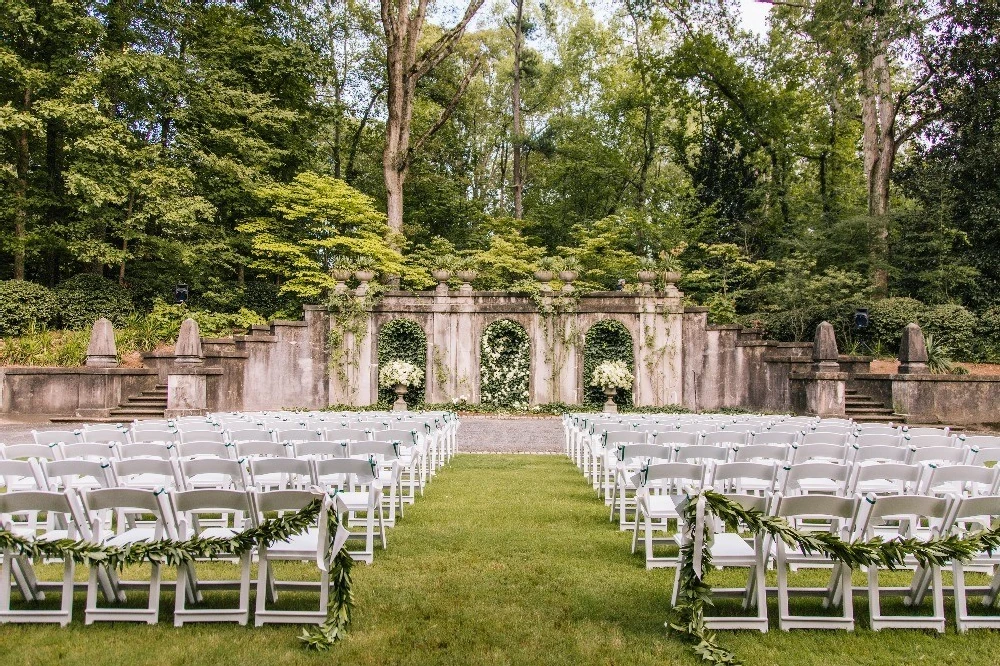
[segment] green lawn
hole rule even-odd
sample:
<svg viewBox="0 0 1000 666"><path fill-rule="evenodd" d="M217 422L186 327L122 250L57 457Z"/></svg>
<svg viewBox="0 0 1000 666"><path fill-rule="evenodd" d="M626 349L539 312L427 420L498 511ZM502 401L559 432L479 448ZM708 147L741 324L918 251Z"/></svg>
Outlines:
<svg viewBox="0 0 1000 666"><path fill-rule="evenodd" d="M350 637L327 653L307 653L297 644L298 627L243 628L230 625L194 625L175 630L171 625L172 594L164 593L160 626L82 625L82 594L78 594L77 619L70 628L7 625L0 627L0 652L6 665L54 663L79 664L366 664L697 664L685 645L662 627L667 615L672 570L645 571L641 557L629 555L629 536L607 522L607 511L569 461L559 456L460 455L428 487L427 493L389 534L390 550L377 553L375 565L355 567L356 612ZM722 641L750 664L1000 664L1000 633L978 631L959 637L951 627L945 637L919 631L781 633L721 632ZM714 574L722 584L737 582L735 573ZM865 603L859 598L856 609L863 627L866 620Z"/></svg>

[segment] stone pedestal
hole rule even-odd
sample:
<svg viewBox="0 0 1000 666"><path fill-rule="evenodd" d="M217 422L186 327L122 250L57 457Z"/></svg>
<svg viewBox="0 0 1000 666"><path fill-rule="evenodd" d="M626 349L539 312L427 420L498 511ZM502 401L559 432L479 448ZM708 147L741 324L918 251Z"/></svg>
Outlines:
<svg viewBox="0 0 1000 666"><path fill-rule="evenodd" d="M167 379L167 408L165 412L165 418L175 418L183 416L204 415L209 412L208 397L208 376L222 374L222 370L217 368L179 368L168 372Z"/></svg>
<svg viewBox="0 0 1000 666"><path fill-rule="evenodd" d="M85 365L89 367L117 367L117 353L113 327L110 321L105 318L101 318L94 322L87 350Z"/></svg>
<svg viewBox="0 0 1000 666"><path fill-rule="evenodd" d="M823 417L844 417L846 413L846 384L849 374L840 372L818 372L792 373L790 377L792 400L794 410L800 414Z"/></svg>
<svg viewBox="0 0 1000 666"><path fill-rule="evenodd" d="M924 336L919 326L915 323L910 323L905 327L901 340L899 358L900 364L898 370L898 374L925 374L929 372L928 363L928 356Z"/></svg>
<svg viewBox="0 0 1000 666"><path fill-rule="evenodd" d="M182 323L175 346L175 359L178 364L196 365L204 363L204 357L200 332L197 322L193 319L189 318Z"/></svg>
<svg viewBox="0 0 1000 666"><path fill-rule="evenodd" d="M839 356L835 330L829 322L823 321L818 326L814 337L813 354L813 371L820 373L839 372L839 366L838 360Z"/></svg>

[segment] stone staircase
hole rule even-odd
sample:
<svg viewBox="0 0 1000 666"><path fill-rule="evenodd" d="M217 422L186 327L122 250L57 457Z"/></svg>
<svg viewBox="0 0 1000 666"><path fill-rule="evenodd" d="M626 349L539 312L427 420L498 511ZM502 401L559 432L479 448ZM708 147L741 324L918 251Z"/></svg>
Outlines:
<svg viewBox="0 0 1000 666"><path fill-rule="evenodd" d="M891 409L886 407L880 402L869 396L852 389L846 389L846 416L857 422L900 422L901 418Z"/></svg>
<svg viewBox="0 0 1000 666"><path fill-rule="evenodd" d="M108 419L114 421L129 421L135 419L163 418L167 405L167 384L157 384L153 389L144 391L137 395L128 397L125 402L110 411Z"/></svg>

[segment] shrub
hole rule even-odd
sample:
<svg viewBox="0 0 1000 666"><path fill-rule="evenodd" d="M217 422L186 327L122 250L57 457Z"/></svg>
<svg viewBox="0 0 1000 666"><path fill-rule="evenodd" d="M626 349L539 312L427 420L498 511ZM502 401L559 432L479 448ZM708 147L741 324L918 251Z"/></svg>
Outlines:
<svg viewBox="0 0 1000 666"><path fill-rule="evenodd" d="M58 312L58 306L56 298L52 291L41 285L29 282L12 280L0 282L0 336L17 336L33 330L46 328L55 322Z"/></svg>
<svg viewBox="0 0 1000 666"><path fill-rule="evenodd" d="M81 366L85 361L87 347L89 343L89 331L39 331L27 333L18 337L10 337L0 340L0 365L31 366Z"/></svg>
<svg viewBox="0 0 1000 666"><path fill-rule="evenodd" d="M985 362L1000 362L1000 305L993 305L982 312L979 317L976 332L978 343L978 354Z"/></svg>
<svg viewBox="0 0 1000 666"><path fill-rule="evenodd" d="M882 349L894 354L898 352L903 329L910 323L919 323L926 306L920 301L910 298L887 298L873 302L869 308L870 324L865 334L866 341L872 349Z"/></svg>
<svg viewBox="0 0 1000 666"><path fill-rule="evenodd" d="M379 364L381 365L393 360L405 361L421 369L426 369L427 340L424 331L416 322L406 319L395 319L383 325L379 331L377 343ZM419 386L410 388L405 398L409 405L416 405L422 403L424 398L426 382ZM391 404L396 398L392 388L379 388L379 400Z"/></svg>
<svg viewBox="0 0 1000 666"><path fill-rule="evenodd" d="M974 360L977 355L977 348L976 334L978 323L978 319L975 314L960 305L952 304L945 304L927 307L919 318L918 322L926 335L931 335L947 348L948 352L953 359L961 361L967 361Z"/></svg>
<svg viewBox="0 0 1000 666"><path fill-rule="evenodd" d="M609 319L597 322L588 331L585 338L583 375L584 379L584 403L602 405L606 399L601 387L590 386L590 380L597 365L604 361L624 361L629 371L634 372L634 356L632 336L626 327L618 321ZM619 389L615 402L621 406L629 407L633 404L632 389Z"/></svg>
<svg viewBox="0 0 1000 666"><path fill-rule="evenodd" d="M74 330L81 330L90 328L96 320L102 317L108 318L116 328L122 326L135 310L128 291L115 282L93 274L79 274L60 283L54 291L59 307L59 315L63 328Z"/></svg>

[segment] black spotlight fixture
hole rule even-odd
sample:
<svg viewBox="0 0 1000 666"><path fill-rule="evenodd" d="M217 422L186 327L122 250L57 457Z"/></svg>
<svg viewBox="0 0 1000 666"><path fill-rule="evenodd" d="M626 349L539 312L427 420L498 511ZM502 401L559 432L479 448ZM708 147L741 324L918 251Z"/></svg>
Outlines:
<svg viewBox="0 0 1000 666"><path fill-rule="evenodd" d="M854 319L854 325L856 329L862 330L867 328L870 324L870 320L869 313L867 308L859 308L855 310Z"/></svg>
<svg viewBox="0 0 1000 666"><path fill-rule="evenodd" d="M189 297L189 289L187 284L179 283L174 288L174 299L176 304L185 304Z"/></svg>

